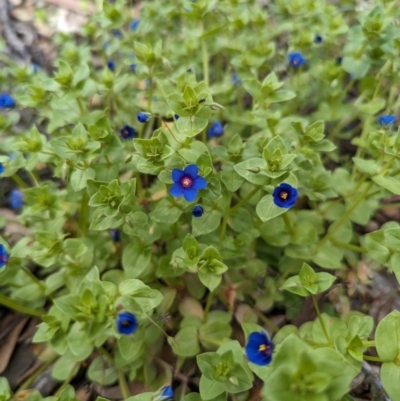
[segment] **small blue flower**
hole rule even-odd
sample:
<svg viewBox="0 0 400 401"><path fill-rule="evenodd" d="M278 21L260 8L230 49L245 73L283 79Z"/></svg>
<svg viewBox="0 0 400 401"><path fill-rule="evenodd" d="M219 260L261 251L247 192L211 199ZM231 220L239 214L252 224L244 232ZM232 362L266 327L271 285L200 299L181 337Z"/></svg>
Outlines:
<svg viewBox="0 0 400 401"><path fill-rule="evenodd" d="M15 210L16 209L21 209L24 203L24 196L22 192L18 190L12 190L10 193L10 198L9 196L10 204L11 208Z"/></svg>
<svg viewBox="0 0 400 401"><path fill-rule="evenodd" d="M317 34L314 39L314 42L318 44L322 43L323 39L323 37L321 35Z"/></svg>
<svg viewBox="0 0 400 401"><path fill-rule="evenodd" d="M112 32L113 35L117 38L121 39L123 36L122 32L120 31L122 30L117 29L113 29Z"/></svg>
<svg viewBox="0 0 400 401"><path fill-rule="evenodd" d="M207 132L207 136L208 138L217 137L221 137L224 133L224 128L221 122L217 120L216 120L208 130Z"/></svg>
<svg viewBox="0 0 400 401"><path fill-rule="evenodd" d="M198 175L198 166L193 164L188 166L184 170L174 169L172 171L172 179L174 183L170 189L170 194L175 197L178 197L183 195L187 202L191 202L195 200L197 196L197 191L206 188L207 184L206 180L202 177Z"/></svg>
<svg viewBox="0 0 400 401"><path fill-rule="evenodd" d="M247 359L251 362L257 365L261 366L265 366L271 363L274 346L272 342L268 337L265 332L254 332L249 335L247 344L245 348Z"/></svg>
<svg viewBox="0 0 400 401"><path fill-rule="evenodd" d="M286 183L282 183L274 189L273 194L273 201L276 206L284 208L290 208L295 205L298 195L297 189Z"/></svg>
<svg viewBox="0 0 400 401"><path fill-rule="evenodd" d="M120 133L123 139L133 139L136 135L136 130L132 127L128 125L125 125L120 131Z"/></svg>
<svg viewBox="0 0 400 401"><path fill-rule="evenodd" d="M162 388L161 397L162 397L161 400L170 400L174 398L174 392L171 386L165 386Z"/></svg>
<svg viewBox="0 0 400 401"><path fill-rule="evenodd" d="M136 31L139 25L140 21L139 19L134 19L130 24L130 30L135 31Z"/></svg>
<svg viewBox="0 0 400 401"><path fill-rule="evenodd" d="M236 73L233 73L231 77L231 82L233 83L238 87L242 85L242 83L240 79L238 77Z"/></svg>
<svg viewBox="0 0 400 401"><path fill-rule="evenodd" d="M193 209L192 210L192 215L197 218L203 217L202 216L204 212L203 207L200 205L195 205Z"/></svg>
<svg viewBox="0 0 400 401"><path fill-rule="evenodd" d="M392 115L384 115L377 118L377 121L380 126L387 127L392 124L396 122L397 119L396 116Z"/></svg>
<svg viewBox="0 0 400 401"><path fill-rule="evenodd" d="M39 65L34 63L35 64L32 64L34 74L35 73L36 73L40 71L40 67Z"/></svg>
<svg viewBox="0 0 400 401"><path fill-rule="evenodd" d="M113 60L109 60L108 62L107 60L107 67L110 71L114 72L115 70L115 62Z"/></svg>
<svg viewBox="0 0 400 401"><path fill-rule="evenodd" d="M140 112L137 117L137 119L140 123L144 123L148 121L150 117L149 114L142 112Z"/></svg>
<svg viewBox="0 0 400 401"><path fill-rule="evenodd" d="M110 234L112 238L115 243L119 243L121 240L121 234L120 230L116 229L114 229L110 231Z"/></svg>
<svg viewBox="0 0 400 401"><path fill-rule="evenodd" d="M1 174L5 171L4 166L1 162L0 164L0 174Z"/></svg>
<svg viewBox="0 0 400 401"><path fill-rule="evenodd" d="M344 59L340 56L336 58L336 64L341 65L342 63L342 59Z"/></svg>
<svg viewBox="0 0 400 401"><path fill-rule="evenodd" d="M16 106L16 102L14 98L13 98L9 95L5 93L0 93L0 108L13 108Z"/></svg>
<svg viewBox="0 0 400 401"><path fill-rule="evenodd" d="M136 70L137 65L135 64L130 64L129 68L130 68L131 71L135 72Z"/></svg>
<svg viewBox="0 0 400 401"><path fill-rule="evenodd" d="M9 256L3 244L0 244L0 268L1 268L7 264L9 257Z"/></svg>
<svg viewBox="0 0 400 401"><path fill-rule="evenodd" d="M124 311L124 312L119 313L116 320L116 324L118 333L125 335L129 335L134 333L137 329L138 325L138 323L137 319L135 315L129 312Z"/></svg>
<svg viewBox="0 0 400 401"><path fill-rule="evenodd" d="M174 115L175 120L177 120L181 117L179 115L175 114Z"/></svg>
<svg viewBox="0 0 400 401"><path fill-rule="evenodd" d="M306 60L300 52L291 52L293 53L289 53L288 58L289 65L293 67L297 68L305 64Z"/></svg>

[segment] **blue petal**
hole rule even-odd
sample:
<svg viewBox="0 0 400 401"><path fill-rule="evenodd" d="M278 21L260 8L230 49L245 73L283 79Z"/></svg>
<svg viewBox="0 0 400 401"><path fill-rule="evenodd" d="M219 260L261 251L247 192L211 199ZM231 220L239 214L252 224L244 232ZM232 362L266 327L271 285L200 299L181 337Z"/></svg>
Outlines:
<svg viewBox="0 0 400 401"><path fill-rule="evenodd" d="M195 200L197 196L197 192L195 189L189 188L183 188L183 194L186 201L191 202Z"/></svg>
<svg viewBox="0 0 400 401"><path fill-rule="evenodd" d="M185 174L184 171L177 169L173 169L172 172L172 179L174 183L179 183L181 179L182 179Z"/></svg>
<svg viewBox="0 0 400 401"><path fill-rule="evenodd" d="M197 176L194 180L191 188L196 190L200 190L206 188L207 184L207 182L203 177L199 176Z"/></svg>
<svg viewBox="0 0 400 401"><path fill-rule="evenodd" d="M184 169L184 173L190 177L194 180L198 175L198 169L197 165L193 164L191 164Z"/></svg>
<svg viewBox="0 0 400 401"><path fill-rule="evenodd" d="M178 183L174 183L176 184L173 184L169 191L172 196L177 197L182 196L183 194L183 187Z"/></svg>

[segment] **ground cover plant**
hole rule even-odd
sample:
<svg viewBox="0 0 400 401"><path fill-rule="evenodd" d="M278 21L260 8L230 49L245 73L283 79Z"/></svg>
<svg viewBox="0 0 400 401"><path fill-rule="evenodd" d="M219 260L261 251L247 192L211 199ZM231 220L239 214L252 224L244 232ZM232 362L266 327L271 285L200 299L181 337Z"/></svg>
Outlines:
<svg viewBox="0 0 400 401"><path fill-rule="evenodd" d="M373 366L380 369L363 391L363 398L400 401L400 314L395 304L383 317L374 318L359 286L361 270L388 276L397 300L400 275L400 226L396 219L376 224L375 215L400 192L400 135L398 129L400 46L399 9L395 0L353 1L278 0L267 2L244 0L157 0L143 2L138 9L125 1L103 2L102 9L91 18L78 37L60 34L54 38L59 53L52 71L9 61L0 71L0 182L3 204L14 210L25 229L23 236L9 229L7 213L0 216L0 305L37 319L38 326L31 342L43 344L42 364L20 385L12 389L4 376L0 381L0 399L68 401L80 399L71 385L83 380L95 385L99 401L108 399L101 391L116 385L122 398L132 401L181 400L351 401ZM34 382L47 367L59 384L51 394L39 394ZM352 291L343 291L349 277L354 278ZM332 296L337 288L342 289L337 303Z"/></svg>

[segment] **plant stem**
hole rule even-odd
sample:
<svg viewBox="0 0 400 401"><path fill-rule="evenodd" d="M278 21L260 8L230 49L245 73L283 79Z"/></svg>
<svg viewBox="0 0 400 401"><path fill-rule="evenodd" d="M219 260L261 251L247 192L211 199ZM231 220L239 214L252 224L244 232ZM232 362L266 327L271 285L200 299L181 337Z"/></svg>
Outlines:
<svg viewBox="0 0 400 401"><path fill-rule="evenodd" d="M371 356L365 355L363 355L363 359L367 361L380 362L385 362L383 361L378 357Z"/></svg>
<svg viewBox="0 0 400 401"><path fill-rule="evenodd" d="M330 338L326 329L325 325L321 316L320 310L314 294L311 294L312 301L317 314L318 318L319 321L325 336L328 341L329 342L330 342Z"/></svg>
<svg viewBox="0 0 400 401"><path fill-rule="evenodd" d="M282 213L282 217L286 228L289 233L292 234L294 233L294 229L288 216L288 215L286 211L283 215Z"/></svg>
<svg viewBox="0 0 400 401"><path fill-rule="evenodd" d="M55 394L56 397L58 397L61 393L69 384L77 372L76 373L76 369L80 364L78 361L73 367L70 373L66 379L63 383L58 389Z"/></svg>
<svg viewBox="0 0 400 401"><path fill-rule="evenodd" d="M81 209L79 215L78 225L82 232L84 236L86 235L89 218L89 206L88 204L89 200L89 196L86 190L85 190L82 196L81 201Z"/></svg>
<svg viewBox="0 0 400 401"><path fill-rule="evenodd" d="M161 326L154 321L151 317L147 315L147 317L162 333L167 337L165 338L169 338L168 334L167 334Z"/></svg>
<svg viewBox="0 0 400 401"><path fill-rule="evenodd" d="M210 291L208 295L206 305L204 310L204 314L203 321L206 322L207 320L207 316L209 311L212 304L212 303L214 296L214 292Z"/></svg>
<svg viewBox="0 0 400 401"><path fill-rule="evenodd" d="M361 253L367 253L367 249L363 247L355 245L356 244L351 244L339 241L335 239L331 239L332 243L338 246L345 248Z"/></svg>
<svg viewBox="0 0 400 401"><path fill-rule="evenodd" d="M202 53L203 69L204 80L207 87L208 89L209 85L209 58L206 43L204 36L201 40ZM202 33L204 33L204 28L203 26Z"/></svg>
<svg viewBox="0 0 400 401"><path fill-rule="evenodd" d="M34 186L38 187L39 185L37 178L33 173L34 172L32 172L28 170L26 170L27 172L34 184Z"/></svg>
<svg viewBox="0 0 400 401"><path fill-rule="evenodd" d="M376 344L374 340L370 341L364 341L363 344L364 347L375 347L375 343Z"/></svg>
<svg viewBox="0 0 400 401"><path fill-rule="evenodd" d="M254 311L261 320L272 330L276 333L277 332L281 329L276 325L268 318L263 314L264 313L257 308L255 306L253 309Z"/></svg>
<svg viewBox="0 0 400 401"><path fill-rule="evenodd" d="M238 203L231 208L230 211L233 212L241 207L249 201L261 188L262 187L258 187L254 189L248 194Z"/></svg>
<svg viewBox="0 0 400 401"><path fill-rule="evenodd" d="M229 201L224 214L220 232L220 236L219 243L221 245L224 239L226 231L227 222L229 215L230 210L231 210L229 206L231 202L231 195L229 195Z"/></svg>
<svg viewBox="0 0 400 401"><path fill-rule="evenodd" d="M312 255L315 255L320 248L332 237L341 225L345 222L361 201L365 199L368 192L375 182L371 181L360 195L342 216L342 217L333 224L330 229L326 234L315 247L311 252Z"/></svg>
<svg viewBox="0 0 400 401"><path fill-rule="evenodd" d="M38 279L30 269L25 266L22 265L21 267L24 272L29 276L31 280L37 284L42 290L44 290L46 289L46 285L39 279Z"/></svg>
<svg viewBox="0 0 400 401"><path fill-rule="evenodd" d="M131 396L128 384L126 380L126 377L124 372L120 369L118 369L118 379L121 392L125 400L129 398Z"/></svg>
<svg viewBox="0 0 400 401"><path fill-rule="evenodd" d="M17 183L20 188L24 189L28 188L28 185L16 174L12 175L11 177L14 181L15 182Z"/></svg>
<svg viewBox="0 0 400 401"><path fill-rule="evenodd" d="M77 101L80 111L81 115L83 116L85 113L83 102L81 97L79 97L81 96L77 97Z"/></svg>
<svg viewBox="0 0 400 401"><path fill-rule="evenodd" d="M27 315L39 317L41 317L47 312L39 310L23 306L19 304L13 300L2 294L0 294L0 304L9 308Z"/></svg>

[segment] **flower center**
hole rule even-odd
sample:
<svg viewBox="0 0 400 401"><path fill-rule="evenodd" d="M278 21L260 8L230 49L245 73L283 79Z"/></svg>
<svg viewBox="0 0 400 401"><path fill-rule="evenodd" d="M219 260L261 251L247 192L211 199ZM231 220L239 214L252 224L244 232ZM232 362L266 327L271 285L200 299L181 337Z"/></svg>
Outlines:
<svg viewBox="0 0 400 401"><path fill-rule="evenodd" d="M0 257L0 263L5 263L9 260L8 259L7 255L5 255L1 254Z"/></svg>
<svg viewBox="0 0 400 401"><path fill-rule="evenodd" d="M123 320L122 322L122 326L127 327L129 327L131 324L131 322L127 320Z"/></svg>
<svg viewBox="0 0 400 401"><path fill-rule="evenodd" d="M191 187L193 183L193 179L191 177L185 176L181 179L180 184L185 188L189 188Z"/></svg>
<svg viewBox="0 0 400 401"><path fill-rule="evenodd" d="M280 190L279 197L282 200L287 200L289 196L289 193L287 191L283 190L281 192Z"/></svg>
<svg viewBox="0 0 400 401"><path fill-rule="evenodd" d="M266 344L261 344L259 347L259 352L261 352L267 354L270 352L270 346Z"/></svg>
<svg viewBox="0 0 400 401"><path fill-rule="evenodd" d="M123 132L123 136L125 137L129 135L129 131L126 129L124 129Z"/></svg>

